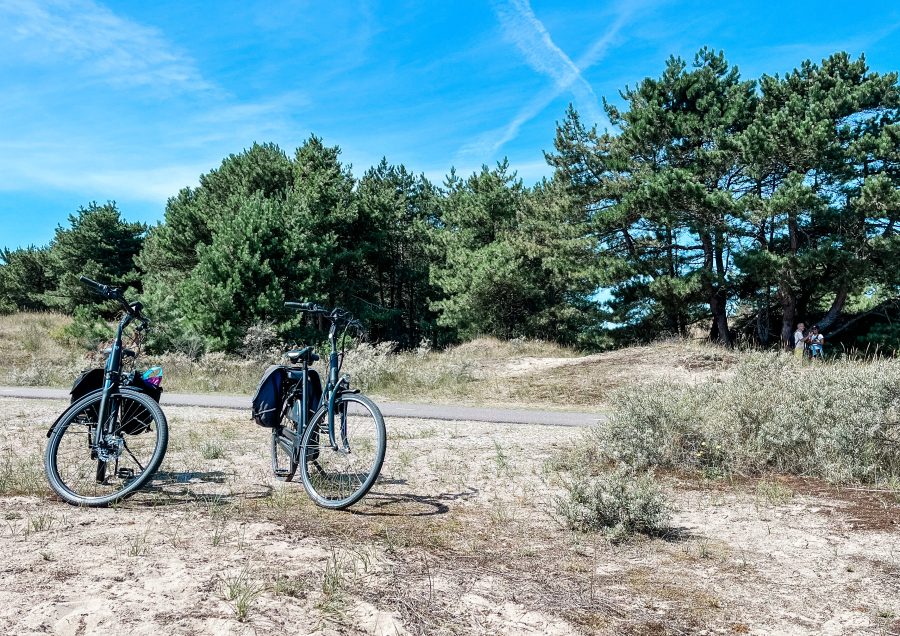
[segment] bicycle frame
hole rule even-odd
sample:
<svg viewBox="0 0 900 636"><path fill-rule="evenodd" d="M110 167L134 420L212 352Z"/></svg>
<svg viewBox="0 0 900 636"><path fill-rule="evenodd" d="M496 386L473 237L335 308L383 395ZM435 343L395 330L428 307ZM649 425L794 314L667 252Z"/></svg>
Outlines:
<svg viewBox="0 0 900 636"><path fill-rule="evenodd" d="M345 391L341 387L349 388L349 376L338 377L339 369L339 358L337 350L337 323L333 321L329 331L329 341L331 349L328 360L328 371L322 395L323 400L327 407L327 421L329 441L332 450L346 453L350 452L349 444L347 440L346 417L342 418L341 427L341 449L339 449L335 434L335 406L336 398ZM299 456L302 434L309 422L309 400L307 384L308 368L308 362L304 357L301 378L302 387L300 391L301 407L300 421L298 423L298 433L294 438L292 449L295 458ZM292 396L296 401L297 397L296 388Z"/></svg>
<svg viewBox="0 0 900 636"><path fill-rule="evenodd" d="M127 311L117 328L116 336L105 366L104 382L98 416L98 426L95 432L94 447L100 448L104 434L111 431L112 426L107 426L108 404L108 397L117 387L120 380L122 357L122 336L125 328L132 322L133 318Z"/></svg>

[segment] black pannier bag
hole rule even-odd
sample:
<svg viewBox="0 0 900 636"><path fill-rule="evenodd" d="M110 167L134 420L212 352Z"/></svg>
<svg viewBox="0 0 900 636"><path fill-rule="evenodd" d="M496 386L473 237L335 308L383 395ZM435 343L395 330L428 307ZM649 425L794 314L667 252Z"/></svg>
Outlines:
<svg viewBox="0 0 900 636"><path fill-rule="evenodd" d="M71 403L75 402L91 392L101 389L103 385L104 375L104 369L100 368L93 368L88 370L83 371L74 382L70 392L71 396Z"/></svg>
<svg viewBox="0 0 900 636"><path fill-rule="evenodd" d="M310 416L321 406L322 393L323 393L321 380L319 374L313 369L308 370L309 404Z"/></svg>
<svg viewBox="0 0 900 636"><path fill-rule="evenodd" d="M85 371L76 379L70 392L72 404L90 393L101 389L103 385L105 372L104 368L94 368ZM142 407L135 412L124 413L129 420L121 423L122 432L133 435L148 431L149 423L153 421L152 414L146 409ZM147 382L136 372L123 377L122 387L144 393L158 403L161 397L162 388Z"/></svg>
<svg viewBox="0 0 900 636"><path fill-rule="evenodd" d="M272 365L266 369L260 381L254 398L252 402L252 416L255 422L261 426L268 427L278 426L282 419L282 411L286 373L285 367L281 365Z"/></svg>

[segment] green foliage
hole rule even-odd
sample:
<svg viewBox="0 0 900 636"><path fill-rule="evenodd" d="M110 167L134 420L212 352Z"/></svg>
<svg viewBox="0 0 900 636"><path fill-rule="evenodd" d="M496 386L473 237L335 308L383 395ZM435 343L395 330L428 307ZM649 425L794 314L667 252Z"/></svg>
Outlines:
<svg viewBox="0 0 900 636"><path fill-rule="evenodd" d="M359 216L353 233L359 242L357 273L358 297L365 301L359 308L359 314L367 325L372 339L396 342L406 348L416 346L424 337L433 341L439 338L435 312L430 307L430 302L438 297L440 291L428 280L436 244L435 237L441 203L437 189L423 176L414 176L403 166L390 166L384 158L379 165L367 171L359 181L357 192Z"/></svg>
<svg viewBox="0 0 900 636"><path fill-rule="evenodd" d="M85 208L79 208L77 214L69 217L70 228L58 227L50 247L49 267L56 287L44 294L44 300L48 306L72 312L79 306L96 304L100 302L79 280L79 276L85 275L93 279L123 287L134 286L139 287L139 278L134 266L134 258L140 252L146 231L146 225L139 223L130 223L123 220L114 202L101 205L92 202Z"/></svg>
<svg viewBox="0 0 900 636"><path fill-rule="evenodd" d="M574 343L589 326L596 323L595 304L589 299L597 287L594 250L596 244L588 230L585 213L552 183L543 183L530 192L508 169L508 162L502 162L493 170L484 169L464 181L451 172L437 242L443 249L442 260L434 265L432 279L442 291L443 298L433 304L440 311L439 322L455 331L458 337L468 339L480 334L493 335L504 338L531 337Z"/></svg>
<svg viewBox="0 0 900 636"><path fill-rule="evenodd" d="M635 534L659 535L664 531L669 517L669 512L665 497L651 473L637 473L627 468L621 468L598 476L579 475L565 484L566 495L556 499L556 509L572 529L583 531L603 531L612 541L621 541Z"/></svg>
<svg viewBox="0 0 900 636"><path fill-rule="evenodd" d="M278 274L284 272L284 266L299 256L298 250L287 249L282 234L284 226L284 206L280 202L267 200L257 194L239 208L234 216L220 217L210 224L213 242L198 249L198 262L182 284L176 301L178 309L191 330L203 335L208 348L215 350L232 350L237 348L248 325L258 318L280 314L285 297Z"/></svg>
<svg viewBox="0 0 900 636"><path fill-rule="evenodd" d="M30 247L13 250L3 248L0 253L0 313L7 313L19 310L31 311L44 309L46 306L42 299L43 294L53 287L53 281L50 270L50 257L49 248Z"/></svg>
<svg viewBox="0 0 900 636"><path fill-rule="evenodd" d="M111 326L97 315L93 307L83 306L75 309L72 322L65 326L62 330L62 334L64 341L87 351L95 351L101 343L112 340L114 332Z"/></svg>
<svg viewBox="0 0 900 636"><path fill-rule="evenodd" d="M900 212L900 92L896 74L870 73L863 57L853 61L846 53L834 54L817 65L807 61L784 77L762 76L758 82L743 80L722 54L702 49L690 69L682 59L671 58L660 78L648 78L623 92L627 110L607 105L608 116L619 134L601 133L585 125L573 109L557 129L556 153L547 156L570 195L591 211L603 249L604 284L612 289L609 320L633 326L632 334L683 333L701 318L711 321L710 337L723 343L733 342L726 307L737 304L745 315L741 322L748 336L762 344L787 339L800 316L813 315L825 329L838 319L849 296L872 284L897 285L896 268L886 265L898 256L897 217Z"/></svg>
<svg viewBox="0 0 900 636"><path fill-rule="evenodd" d="M864 348L874 345L880 349L882 353L897 355L900 350L900 324L893 322L881 323L873 325L866 335L859 338L859 345Z"/></svg>
<svg viewBox="0 0 900 636"><path fill-rule="evenodd" d="M198 337L206 350L238 350L247 329L256 322L272 322L287 338L297 323L283 307L285 299L337 301L320 297L329 286L350 293L340 282L349 280L354 256L348 252L351 242L346 232L356 217L350 173L338 161L339 149L326 147L314 136L298 150L293 161L274 145L256 145L243 153L227 157L220 168L202 177L199 188L184 190L167 205L165 223L153 229L138 263L146 272L144 300L170 328L152 344L157 349L194 347ZM190 241L180 241L172 233L190 237Z"/></svg>

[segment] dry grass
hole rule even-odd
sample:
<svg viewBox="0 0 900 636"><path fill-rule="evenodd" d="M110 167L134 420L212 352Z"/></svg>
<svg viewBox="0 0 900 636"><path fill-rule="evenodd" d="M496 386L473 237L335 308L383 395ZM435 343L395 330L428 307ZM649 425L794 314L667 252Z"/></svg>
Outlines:
<svg viewBox="0 0 900 636"><path fill-rule="evenodd" d="M480 338L439 352L426 349L392 353L390 344L360 347L348 353L344 368L356 386L382 398L418 402L439 402L580 410L606 410L610 395L619 387L666 378L692 385L727 373L741 355L706 345L684 341L671 341L588 356L552 343L524 340L502 341L492 338ZM0 317L0 385L68 386L80 370L102 364L102 356L86 353L69 345L62 331L71 319L55 314L17 314ZM141 358L142 368L158 364L165 368L164 388L172 392L252 394L264 368L279 359L275 356L251 358L209 353L196 359L175 353Z"/></svg>
<svg viewBox="0 0 900 636"><path fill-rule="evenodd" d="M72 344L63 331L71 322L71 318L58 314L46 313L19 313L0 316L0 385L68 387L82 370L103 365L104 358L101 353L85 351ZM172 353L158 356L142 355L138 362L142 369L159 364L163 366L165 374L164 386L169 392L248 394L253 392L260 376L271 360L256 360L218 354L206 354L195 360L184 354Z"/></svg>
<svg viewBox="0 0 900 636"><path fill-rule="evenodd" d="M702 343L676 340L591 355L584 355L551 343L535 341L501 341L491 338L480 339L441 351L391 353L385 348L364 348L348 355L347 367L361 385L370 392L392 399L418 401L449 401L466 404L492 404L522 407L601 411L607 409L610 396L619 388L666 378L672 381L692 385L726 375L742 355Z"/></svg>

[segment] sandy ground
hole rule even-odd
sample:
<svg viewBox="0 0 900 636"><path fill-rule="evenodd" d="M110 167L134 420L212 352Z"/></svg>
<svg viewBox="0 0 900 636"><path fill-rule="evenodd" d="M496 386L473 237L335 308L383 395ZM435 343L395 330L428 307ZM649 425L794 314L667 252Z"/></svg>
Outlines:
<svg viewBox="0 0 900 636"><path fill-rule="evenodd" d="M560 477L547 461L581 431L565 428L408 420L388 420L389 449L380 484L351 512L329 512L313 507L300 484L280 484L269 473L268 436L241 412L168 407L171 441L164 467L154 485L118 507L102 510L78 509L53 500L44 483L40 460L46 428L61 406L58 402L0 399L0 516L0 633L252 634L278 632L305 634L774 634L900 634L900 503L894 494L835 489L819 483L796 480L731 483L671 476L661 477L675 509L668 538L638 538L621 545L564 529L552 511Z"/></svg>

